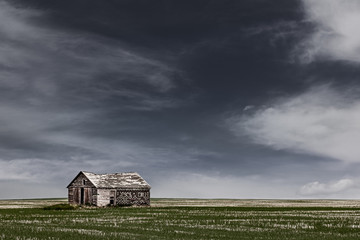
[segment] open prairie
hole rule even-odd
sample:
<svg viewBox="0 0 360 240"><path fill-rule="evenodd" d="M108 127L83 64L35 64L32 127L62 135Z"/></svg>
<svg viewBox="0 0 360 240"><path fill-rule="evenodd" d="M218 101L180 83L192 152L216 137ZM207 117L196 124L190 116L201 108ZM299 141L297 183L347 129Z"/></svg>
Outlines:
<svg viewBox="0 0 360 240"><path fill-rule="evenodd" d="M44 210L43 207L60 203L66 203L66 199L39 199L35 200L0 200L0 239L32 240L49 239L163 239L283 239L301 239L305 240L314 239L360 239L360 201L352 200L239 200L217 199L213 200L195 199L152 199L152 207L100 208L85 207L74 210Z"/></svg>

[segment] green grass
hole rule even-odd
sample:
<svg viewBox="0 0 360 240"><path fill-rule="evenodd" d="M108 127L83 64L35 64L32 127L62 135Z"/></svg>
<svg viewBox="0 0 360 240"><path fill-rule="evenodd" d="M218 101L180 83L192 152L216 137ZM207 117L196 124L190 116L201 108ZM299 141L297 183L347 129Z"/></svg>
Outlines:
<svg viewBox="0 0 360 240"><path fill-rule="evenodd" d="M329 240L342 239L351 240L360 239L360 207L343 207L329 206L323 207L319 206L313 207L309 206L295 207L262 207L244 206L230 207L224 206L218 207L174 206L145 208L141 207L117 208L80 208L73 210L64 209L60 211L37 208L0 209L0 240L29 240L46 239L50 240L61 239L125 239L129 240L134 239L202 239L206 240L215 239L242 239L301 240L323 239Z"/></svg>

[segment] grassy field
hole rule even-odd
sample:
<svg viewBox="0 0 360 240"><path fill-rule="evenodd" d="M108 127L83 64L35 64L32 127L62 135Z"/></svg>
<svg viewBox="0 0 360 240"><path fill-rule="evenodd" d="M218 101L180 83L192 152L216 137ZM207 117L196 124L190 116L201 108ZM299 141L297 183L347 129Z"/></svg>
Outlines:
<svg viewBox="0 0 360 240"><path fill-rule="evenodd" d="M181 199L152 199L152 207L146 208L135 207L123 208L82 208L74 210L43 210L42 207L59 203L65 203L66 199L39 199L37 200L7 200L0 201L0 239L8 240L67 239L200 239L208 240L213 239L300 239L304 240L319 239L344 239L348 240L360 238L360 201L340 200L217 200Z"/></svg>

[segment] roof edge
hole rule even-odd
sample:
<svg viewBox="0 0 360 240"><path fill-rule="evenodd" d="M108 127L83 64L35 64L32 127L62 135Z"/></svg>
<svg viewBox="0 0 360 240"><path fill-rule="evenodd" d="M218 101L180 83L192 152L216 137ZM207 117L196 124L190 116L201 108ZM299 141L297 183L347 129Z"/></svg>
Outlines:
<svg viewBox="0 0 360 240"><path fill-rule="evenodd" d="M80 171L72 181L68 184L66 188L69 188L72 183L78 178L80 174L83 174L88 180L95 188L104 189L114 189L110 187L101 187L96 184L92 181L91 180L87 174L92 174L97 176L104 175L114 175L131 174L135 174L139 176L145 183L145 185L137 188L128 187L116 187L119 189L151 189L151 186L139 173L135 172L130 172L114 173L96 174L96 173L85 171Z"/></svg>
<svg viewBox="0 0 360 240"><path fill-rule="evenodd" d="M96 187L96 185L87 177L85 173L90 173L92 172L80 171L72 181L68 184L66 188L70 188L68 187L73 183L75 179L77 179L80 174L83 174L88 180L89 181ZM93 174L97 175L94 173L93 173Z"/></svg>

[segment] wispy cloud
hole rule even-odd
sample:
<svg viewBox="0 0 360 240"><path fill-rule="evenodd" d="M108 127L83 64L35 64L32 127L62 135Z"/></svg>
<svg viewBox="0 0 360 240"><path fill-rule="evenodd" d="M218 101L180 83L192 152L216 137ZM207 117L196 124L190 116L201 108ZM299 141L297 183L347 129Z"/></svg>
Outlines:
<svg viewBox="0 0 360 240"><path fill-rule="evenodd" d="M314 30L310 37L303 42L296 51L296 54L300 54L302 62L310 62L319 59L344 60L356 62L360 62L360 34L357 27L360 25L360 2L356 0L303 0L303 4L306 15L306 19L314 25Z"/></svg>
<svg viewBox="0 0 360 240"><path fill-rule="evenodd" d="M322 195L326 195L340 193L353 188L356 187L356 182L353 180L348 178L344 178L337 181L334 181L326 183L321 183L317 181L308 183L303 186L299 189L299 194L306 196Z"/></svg>
<svg viewBox="0 0 360 240"><path fill-rule="evenodd" d="M176 90L179 82L179 71L169 63L158 60L159 56L131 48L122 42L83 32L77 32L50 26L52 23L43 24L47 19L46 13L17 5L12 5L10 1L0 0L0 139L1 145L0 180L16 180L38 181L42 172L54 172L53 176L61 178L82 169L106 172L112 169L123 170L155 165L174 157L180 159L174 152L167 152L157 146L131 141L122 134L113 133L133 126L127 121L131 112L135 117L138 112L158 111L179 106L185 99L174 98L171 92ZM110 134L98 136L103 131ZM191 159L190 152L187 157Z"/></svg>
<svg viewBox="0 0 360 240"><path fill-rule="evenodd" d="M347 162L360 162L360 150L357 143L360 138L360 100L356 89L346 90L337 90L327 84L322 86L314 87L296 96L285 97L277 100L270 106L263 107L252 113L247 114L246 112L241 115L228 119L229 126L234 133L240 135L246 135L252 139L255 143L267 146L277 150L285 150L300 153L309 154L341 160Z"/></svg>
<svg viewBox="0 0 360 240"><path fill-rule="evenodd" d="M160 102L155 106L158 110L164 93L176 87L174 77L178 71L174 68L164 63L127 48L120 42L116 42L99 36L82 33L72 33L55 30L36 24L34 19L42 18L46 19L46 14L28 9L16 8L4 1L0 1L0 88L12 92L24 94L22 100L32 103L46 100L51 103L58 102L62 99L71 100L73 105L82 104L86 101L98 103L104 100L114 98L123 98L133 105L145 106L148 110L153 104L148 105L148 102L155 101ZM164 107L169 107L169 101L165 98Z"/></svg>
<svg viewBox="0 0 360 240"><path fill-rule="evenodd" d="M173 107L181 104L182 100L167 94L177 87L176 77L178 70L165 63L128 48L121 42L103 38L99 36L62 30L39 24L40 20L46 20L46 13L12 5L6 1L0 0L0 139L17 138L18 142L26 141L30 144L39 141L48 140L44 144L50 144L49 137L57 134L56 129L64 130L77 129L78 132L90 127L85 124L93 124L112 120L103 116L111 111L112 116L119 115L121 111L150 111ZM113 122L119 121L118 117Z"/></svg>

